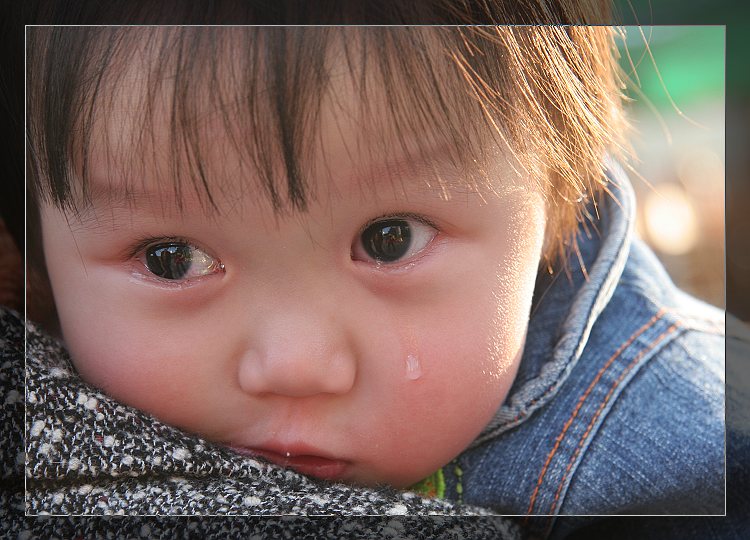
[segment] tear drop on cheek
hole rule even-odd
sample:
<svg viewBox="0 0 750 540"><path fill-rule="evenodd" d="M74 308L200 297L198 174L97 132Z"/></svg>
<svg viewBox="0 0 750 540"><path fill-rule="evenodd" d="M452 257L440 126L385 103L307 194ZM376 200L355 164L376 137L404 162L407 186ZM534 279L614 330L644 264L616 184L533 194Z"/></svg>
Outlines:
<svg viewBox="0 0 750 540"><path fill-rule="evenodd" d="M419 379L422 375L422 371L420 363L418 358L416 355L408 354L406 361L406 375L407 379L411 380L415 380Z"/></svg>

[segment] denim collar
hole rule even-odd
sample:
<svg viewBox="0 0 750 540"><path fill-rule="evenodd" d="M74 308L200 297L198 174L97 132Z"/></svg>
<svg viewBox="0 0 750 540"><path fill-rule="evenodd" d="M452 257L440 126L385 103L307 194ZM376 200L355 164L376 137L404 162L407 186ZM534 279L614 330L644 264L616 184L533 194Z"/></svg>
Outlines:
<svg viewBox="0 0 750 540"><path fill-rule="evenodd" d="M634 195L629 180L618 163L607 160L608 189L611 195L597 205L587 207L587 220L579 227L578 238L580 257L574 252L569 261L570 272L558 271L553 275L541 274L536 285L524 351L518 373L505 402L470 447L475 447L522 423L554 397L577 363L585 347L592 327L611 298L625 266L632 238L635 209Z"/></svg>

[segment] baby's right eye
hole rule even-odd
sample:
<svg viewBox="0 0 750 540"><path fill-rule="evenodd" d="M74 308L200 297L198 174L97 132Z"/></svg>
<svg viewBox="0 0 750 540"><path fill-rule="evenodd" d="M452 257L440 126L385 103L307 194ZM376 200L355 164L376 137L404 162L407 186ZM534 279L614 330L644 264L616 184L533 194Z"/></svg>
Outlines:
<svg viewBox="0 0 750 540"><path fill-rule="evenodd" d="M151 245L146 248L142 260L149 272L162 279L174 281L181 281L210 274L224 267L221 262L194 246L185 242L171 241Z"/></svg>

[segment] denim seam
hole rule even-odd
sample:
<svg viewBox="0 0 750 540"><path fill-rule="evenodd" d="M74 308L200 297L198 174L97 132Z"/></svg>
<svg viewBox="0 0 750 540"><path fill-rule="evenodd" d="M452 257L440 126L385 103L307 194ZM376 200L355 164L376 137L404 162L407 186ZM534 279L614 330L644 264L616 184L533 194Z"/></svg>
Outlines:
<svg viewBox="0 0 750 540"><path fill-rule="evenodd" d="M560 509L557 504L570 472L584 445L589 435L615 391L625 378L642 359L645 355L651 351L658 345L669 335L673 333L681 324L678 320L659 335L631 361L614 382L600 404L598 408L581 437L577 446L570 458L567 466L558 486L548 514L550 513L549 522L545 535L546 537L549 533L556 516L556 511Z"/></svg>
<svg viewBox="0 0 750 540"><path fill-rule="evenodd" d="M533 510L535 502L547 471L568 430L573 423L587 398L595 387L605 372L614 362L636 339L650 328L660 319L665 315L666 311L662 309L657 313L645 324L632 335L627 341L623 343L602 367L579 399L579 400L570 417L565 423L561 432L555 440L555 444L546 459L539 476L534 490L531 496L528 508L526 513L530 515Z"/></svg>
<svg viewBox="0 0 750 540"><path fill-rule="evenodd" d="M708 323L712 325L708 327L690 324L685 324L684 320L681 321L681 326L687 330L709 333L717 335L725 335L724 329L719 326L715 326L716 319L692 317L695 323L696 321ZM532 406L540 400L544 399L555 388L551 386L546 389L544 393L529 402L528 406ZM508 422L509 425L513 425L530 413L528 410L522 410L517 415L517 416ZM671 309L661 308L665 313L669 312L670 314L681 315L679 312ZM623 351L618 351L619 353Z"/></svg>
<svg viewBox="0 0 750 540"><path fill-rule="evenodd" d="M691 315L690 318L694 319L687 324L683 318L680 322L680 326L688 330L725 336L724 328L718 325L718 321L712 318L706 318L696 317ZM553 385L546 389L544 393L529 402L528 406L531 407L541 400L547 397L547 395L555 389ZM511 426L531 413L527 410L522 410L511 420L507 422ZM668 313L683 317L687 317L686 315L670 308L661 308L665 315ZM703 323L709 323L709 326L703 326L692 324L696 322Z"/></svg>
<svg viewBox="0 0 750 540"><path fill-rule="evenodd" d="M620 292L629 292L633 293L638 297L648 302L654 309L661 308L668 312L677 319L681 320L682 326L686 328L690 328L701 331L704 330L710 333L725 333L725 318L720 318L707 316L697 313L693 310L688 310L683 308L670 306L665 306L660 302L652 297L649 291L637 286L632 283L621 283L617 286ZM690 325L694 322L694 326ZM701 325L703 323L708 326Z"/></svg>

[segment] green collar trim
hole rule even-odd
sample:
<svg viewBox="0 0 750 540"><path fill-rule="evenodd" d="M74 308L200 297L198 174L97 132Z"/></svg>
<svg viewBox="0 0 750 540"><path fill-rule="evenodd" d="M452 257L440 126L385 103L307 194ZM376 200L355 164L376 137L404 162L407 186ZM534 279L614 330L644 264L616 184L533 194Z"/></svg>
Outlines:
<svg viewBox="0 0 750 540"><path fill-rule="evenodd" d="M409 490L418 493L423 496L433 498L444 498L445 496L446 487L445 480L442 468L426 478L411 486Z"/></svg>

